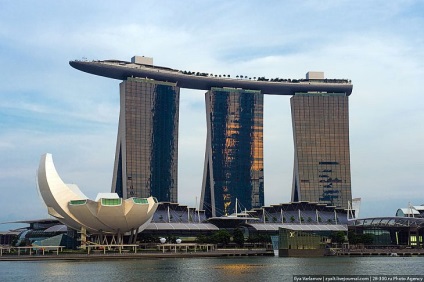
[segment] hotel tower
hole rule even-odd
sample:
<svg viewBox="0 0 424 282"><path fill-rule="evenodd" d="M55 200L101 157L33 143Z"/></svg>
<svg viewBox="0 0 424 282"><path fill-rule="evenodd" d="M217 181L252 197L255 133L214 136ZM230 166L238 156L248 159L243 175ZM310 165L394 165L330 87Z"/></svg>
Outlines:
<svg viewBox="0 0 424 282"><path fill-rule="evenodd" d="M201 206L208 216L219 216L234 213L236 209L236 200L244 210L264 206L263 141L263 95L260 91L225 88L213 88L205 94L206 102L207 126L207 138L203 182L202 187Z"/></svg>
<svg viewBox="0 0 424 282"><path fill-rule="evenodd" d="M160 202L177 202L178 135L179 89L175 83L159 82L155 80L129 77L120 84L120 109L119 124L112 187L112 192L116 192L122 198L155 196Z"/></svg>
<svg viewBox="0 0 424 282"><path fill-rule="evenodd" d="M230 214L236 211L236 201L245 210L264 206L263 114L263 94L292 96L291 101L294 148L294 167L292 193L292 202L303 201L316 202L346 208L352 199L351 192L349 137L348 97L352 91L351 81L344 79L325 79L323 72L309 72L305 79L269 79L262 77L251 79L239 79L199 72L190 72L154 65L152 58L134 56L130 62L117 60L91 61L71 61L70 65L81 71L123 81L120 85L121 106L112 187L112 192L117 192L122 198L155 196L159 201L177 202L178 132L178 121L180 88L206 90L207 137L200 205L209 217ZM283 186L280 193L286 193Z"/></svg>
<svg viewBox="0 0 424 282"><path fill-rule="evenodd" d="M317 202L344 208L348 208L348 202L352 201L351 188L349 133L348 96L344 93L296 93L291 99L292 120L294 144L294 171L292 193L292 202L302 201Z"/></svg>

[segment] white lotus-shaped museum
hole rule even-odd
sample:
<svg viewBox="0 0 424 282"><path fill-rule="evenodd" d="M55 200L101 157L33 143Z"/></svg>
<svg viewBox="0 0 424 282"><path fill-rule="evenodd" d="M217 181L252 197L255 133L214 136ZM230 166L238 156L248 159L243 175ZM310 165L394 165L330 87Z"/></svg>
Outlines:
<svg viewBox="0 0 424 282"><path fill-rule="evenodd" d="M136 198L122 199L115 193L99 193L97 197L94 201L87 198L75 184L65 184L59 176L54 165L51 154L45 154L41 158L38 170L38 185L40 193L47 207L49 214L57 219L64 224L76 230L80 230L82 227L92 234L98 234L102 233L117 234L135 230L141 231L145 229L150 222L155 211L158 205L156 198L152 197L146 198Z"/></svg>

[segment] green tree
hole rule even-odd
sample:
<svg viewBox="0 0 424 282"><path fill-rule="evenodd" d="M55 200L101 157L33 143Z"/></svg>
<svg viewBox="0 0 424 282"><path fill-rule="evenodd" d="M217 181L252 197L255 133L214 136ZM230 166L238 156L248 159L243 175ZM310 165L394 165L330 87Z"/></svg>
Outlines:
<svg viewBox="0 0 424 282"><path fill-rule="evenodd" d="M173 235L168 236L166 238L166 242L169 243L175 243L177 238Z"/></svg>
<svg viewBox="0 0 424 282"><path fill-rule="evenodd" d="M352 231L349 231L348 234L348 240L350 244L358 244L359 242L359 236Z"/></svg>
<svg viewBox="0 0 424 282"><path fill-rule="evenodd" d="M269 235L251 235L247 240L247 242L252 243L270 243L271 241L271 239Z"/></svg>
<svg viewBox="0 0 424 282"><path fill-rule="evenodd" d="M211 237L211 239L212 243L219 244L227 245L230 241L231 235L227 230L218 230L220 231L216 231Z"/></svg>
<svg viewBox="0 0 424 282"><path fill-rule="evenodd" d="M237 228L236 228L233 233L233 242L237 244L238 246L243 247L244 243L244 235L241 229Z"/></svg>
<svg viewBox="0 0 424 282"><path fill-rule="evenodd" d="M351 230L348 234L348 240L350 244L362 244L369 245L373 244L374 240L374 235L372 234L367 233L363 234L357 234L352 231Z"/></svg>
<svg viewBox="0 0 424 282"><path fill-rule="evenodd" d="M157 237L155 237L152 235L147 235L143 233L139 233L138 238L140 242L145 243L150 243L157 242Z"/></svg>
<svg viewBox="0 0 424 282"><path fill-rule="evenodd" d="M204 235L200 235L196 238L196 242L201 244L206 243L210 243L210 238L208 236Z"/></svg>
<svg viewBox="0 0 424 282"><path fill-rule="evenodd" d="M345 238L345 233L343 231L339 231L337 232L333 232L330 236L330 237L332 241L332 242L339 243L344 243L346 241Z"/></svg>
<svg viewBox="0 0 424 282"><path fill-rule="evenodd" d="M374 240L374 236L373 234L365 233L367 234L362 234L361 239L362 243L366 245L370 245L373 244Z"/></svg>

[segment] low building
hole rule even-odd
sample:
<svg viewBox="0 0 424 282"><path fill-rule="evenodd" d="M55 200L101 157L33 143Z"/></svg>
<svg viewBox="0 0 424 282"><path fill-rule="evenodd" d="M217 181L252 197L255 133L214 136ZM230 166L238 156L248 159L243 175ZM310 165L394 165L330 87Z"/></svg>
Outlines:
<svg viewBox="0 0 424 282"><path fill-rule="evenodd" d="M399 217L413 217L424 218L424 206L422 205L420 206L411 206L407 208L399 208L396 213L396 216Z"/></svg>
<svg viewBox="0 0 424 282"><path fill-rule="evenodd" d="M347 226L343 225L291 225L293 226L279 227L279 257L314 257L323 256L329 252L330 243L332 243L331 238L334 232L342 232L343 234L347 234Z"/></svg>
<svg viewBox="0 0 424 282"><path fill-rule="evenodd" d="M176 203L164 202L160 202L153 216L151 221L143 231L138 234L138 240L142 242L146 240L157 240L161 237L168 238L185 238L191 240L193 240L200 235L210 235L214 232L219 230L219 228L213 224L206 222L205 210L200 210Z"/></svg>
<svg viewBox="0 0 424 282"><path fill-rule="evenodd" d="M0 232L0 245L3 246L10 246L16 243L18 238L18 235L22 232L18 230L10 230L8 231L4 231Z"/></svg>
<svg viewBox="0 0 424 282"><path fill-rule="evenodd" d="M388 247L405 248L407 247L420 248L424 247L423 243L424 229L424 218L404 217L378 217L374 218L366 218L353 220L349 222L348 230L354 235L359 236L367 235L370 240L365 243L371 247ZM356 242L350 242L350 244L354 244Z"/></svg>

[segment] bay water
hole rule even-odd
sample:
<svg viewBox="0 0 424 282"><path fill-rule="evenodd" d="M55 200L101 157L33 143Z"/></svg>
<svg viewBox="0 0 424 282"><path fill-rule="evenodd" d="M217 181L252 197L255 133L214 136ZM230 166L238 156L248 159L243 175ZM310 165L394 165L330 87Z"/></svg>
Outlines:
<svg viewBox="0 0 424 282"><path fill-rule="evenodd" d="M200 281L204 282L211 281L293 281L293 275L368 275L372 276L385 275L424 275L424 257L338 257L304 258L254 257L226 257L224 258L177 258L155 259L134 259L63 261L0 261L0 281L149 281Z"/></svg>

